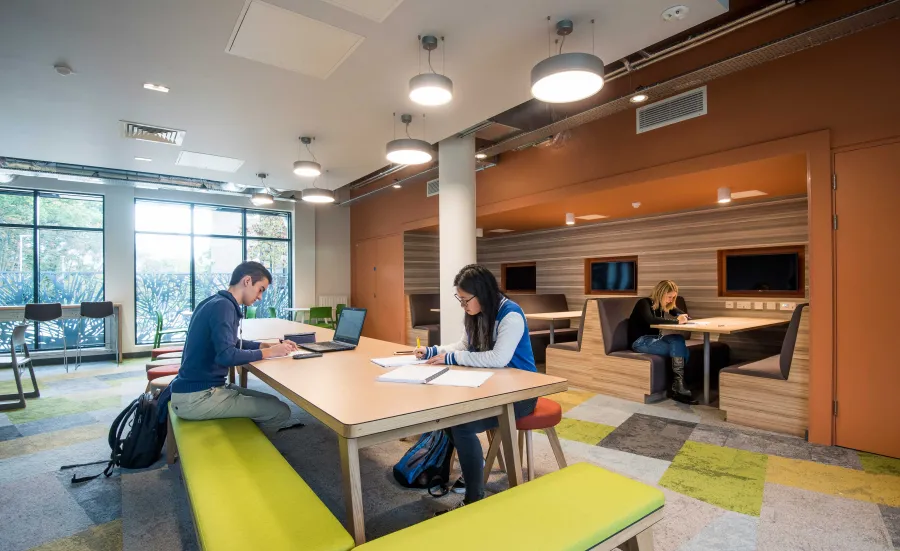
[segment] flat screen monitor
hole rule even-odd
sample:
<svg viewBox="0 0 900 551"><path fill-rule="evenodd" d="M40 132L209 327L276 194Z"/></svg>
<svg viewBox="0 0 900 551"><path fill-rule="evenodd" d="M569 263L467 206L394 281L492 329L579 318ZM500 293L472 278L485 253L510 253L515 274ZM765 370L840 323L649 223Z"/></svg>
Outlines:
<svg viewBox="0 0 900 551"><path fill-rule="evenodd" d="M590 262L590 292L600 294L608 292L612 293L636 292L636 260L613 260L605 261L599 260Z"/></svg>
<svg viewBox="0 0 900 551"><path fill-rule="evenodd" d="M511 292L518 291L530 291L532 292L536 290L536 269L535 265L530 265L526 266L505 266L505 277L504 284L506 290Z"/></svg>
<svg viewBox="0 0 900 551"><path fill-rule="evenodd" d="M801 289L802 281L800 270L801 262L799 253L791 252L787 253L751 254L729 255L725 257L725 291L730 292L797 292Z"/></svg>

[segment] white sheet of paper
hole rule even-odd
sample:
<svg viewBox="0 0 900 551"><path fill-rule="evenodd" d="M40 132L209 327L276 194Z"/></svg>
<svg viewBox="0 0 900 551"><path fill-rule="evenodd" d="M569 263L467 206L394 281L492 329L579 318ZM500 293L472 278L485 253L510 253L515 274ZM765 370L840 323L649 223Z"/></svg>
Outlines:
<svg viewBox="0 0 900 551"><path fill-rule="evenodd" d="M428 383L432 385L447 386L469 387L473 388L481 386L485 381L494 374L487 371L476 371L450 370Z"/></svg>
<svg viewBox="0 0 900 551"><path fill-rule="evenodd" d="M689 321L686 323L682 325L691 325L702 326L709 325L710 322L700 321Z"/></svg>
<svg viewBox="0 0 900 551"><path fill-rule="evenodd" d="M419 360L413 355L398 355L400 356L395 356L383 358L374 358L370 360L377 365L386 368L392 368L410 365L417 365L424 364L426 360Z"/></svg>

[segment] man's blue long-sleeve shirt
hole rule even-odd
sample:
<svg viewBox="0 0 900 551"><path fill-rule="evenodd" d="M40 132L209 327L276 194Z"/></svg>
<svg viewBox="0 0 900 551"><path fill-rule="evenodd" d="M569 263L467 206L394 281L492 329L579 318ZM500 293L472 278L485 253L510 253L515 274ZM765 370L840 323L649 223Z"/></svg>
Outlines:
<svg viewBox="0 0 900 551"><path fill-rule="evenodd" d="M223 290L201 302L194 311L190 322L178 375L172 383L172 391L178 393L197 392L224 385L229 367L242 365L263 359L259 343L244 340L239 342L238 333L242 313L238 303L229 291Z"/></svg>

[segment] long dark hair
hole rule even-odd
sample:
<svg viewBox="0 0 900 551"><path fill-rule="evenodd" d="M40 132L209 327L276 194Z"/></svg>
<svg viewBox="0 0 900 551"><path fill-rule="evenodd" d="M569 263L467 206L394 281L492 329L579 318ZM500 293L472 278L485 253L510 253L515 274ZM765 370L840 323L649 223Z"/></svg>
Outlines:
<svg viewBox="0 0 900 551"><path fill-rule="evenodd" d="M483 352L493 349L494 345L494 328L500 303L504 297L492 272L481 265L473 264L464 267L456 276L454 280L454 286L476 297L481 307L481 312L475 316L465 314L465 328L470 347L476 351Z"/></svg>

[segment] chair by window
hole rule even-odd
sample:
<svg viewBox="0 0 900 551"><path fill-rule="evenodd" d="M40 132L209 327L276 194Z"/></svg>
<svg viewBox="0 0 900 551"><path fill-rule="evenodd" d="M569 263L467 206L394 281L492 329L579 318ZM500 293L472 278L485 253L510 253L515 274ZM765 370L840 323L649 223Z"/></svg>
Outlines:
<svg viewBox="0 0 900 551"><path fill-rule="evenodd" d="M77 357L75 370L81 365L81 354L83 347L81 341L84 335L85 320L90 319L98 319L103 320L114 316L114 308L112 302L109 301L105 302L82 302L80 306L80 313L79 328L76 343ZM116 362L118 365L119 357L119 346L118 339L116 339ZM104 347L106 346L106 342L104 342Z"/></svg>
<svg viewBox="0 0 900 551"><path fill-rule="evenodd" d="M274 319L278 317L276 308L274 306L270 306L269 308L268 306L268 317Z"/></svg>
<svg viewBox="0 0 900 551"><path fill-rule="evenodd" d="M253 306L249 306L247 307L246 308L245 319L256 319L257 317L257 307Z"/></svg>
<svg viewBox="0 0 900 551"><path fill-rule="evenodd" d="M17 389L17 393L4 395L0 395L0 402L5 402L9 400L17 400L9 403L0 403L0 411L19 409L26 407L25 398L38 398L40 395L30 355L25 340L26 332L29 326L23 324L14 328L10 346L10 355L0 356L0 368L12 367ZM27 366L30 374L33 390L29 392L24 392L21 377L21 370ZM16 351L21 347L21 355Z"/></svg>
<svg viewBox="0 0 900 551"><path fill-rule="evenodd" d="M346 307L346 305L344 304L338 304L337 306L336 304L335 319L335 325L340 318L342 313L342 312Z"/></svg>
<svg viewBox="0 0 900 551"><path fill-rule="evenodd" d="M322 306L320 307L314 307L310 308L309 319L309 324L319 327L331 329L334 329L333 308L329 306Z"/></svg>
<svg viewBox="0 0 900 551"><path fill-rule="evenodd" d="M161 312L156 312L157 322L157 327L154 339L153 349L161 348L160 347L162 337L166 335L172 335L182 333L187 333L187 329L175 329L163 330L163 320Z"/></svg>
<svg viewBox="0 0 900 551"><path fill-rule="evenodd" d="M68 373L67 343L66 343L64 326L62 322L62 307L61 303L30 303L25 305L24 317L26 321L43 322L57 321L62 339L63 345L63 359L66 370ZM39 329L35 338L39 338Z"/></svg>

